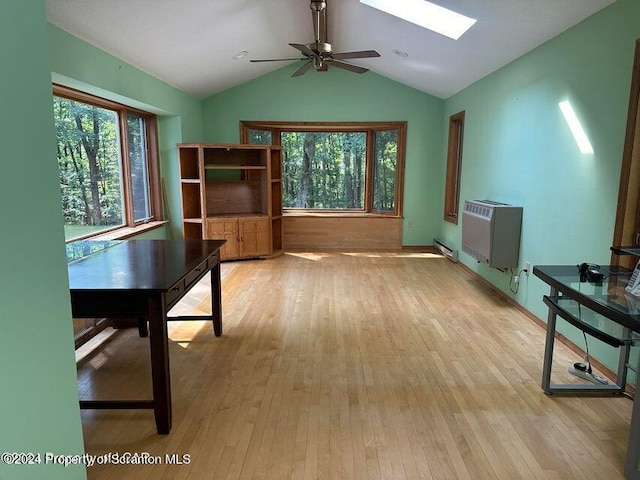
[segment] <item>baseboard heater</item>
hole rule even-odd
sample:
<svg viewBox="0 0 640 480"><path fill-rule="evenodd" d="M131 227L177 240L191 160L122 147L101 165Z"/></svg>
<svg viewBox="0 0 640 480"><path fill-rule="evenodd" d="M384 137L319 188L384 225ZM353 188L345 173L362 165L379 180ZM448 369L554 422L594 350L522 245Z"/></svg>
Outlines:
<svg viewBox="0 0 640 480"><path fill-rule="evenodd" d="M458 259L458 250L453 250L448 247L441 242L434 238L433 244L434 248L452 261L457 263Z"/></svg>

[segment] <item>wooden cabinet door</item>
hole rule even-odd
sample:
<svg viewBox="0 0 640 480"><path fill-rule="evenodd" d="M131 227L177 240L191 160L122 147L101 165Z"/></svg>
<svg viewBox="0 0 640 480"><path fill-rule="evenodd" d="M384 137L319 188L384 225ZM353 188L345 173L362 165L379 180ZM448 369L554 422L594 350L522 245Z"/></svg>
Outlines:
<svg viewBox="0 0 640 480"><path fill-rule="evenodd" d="M220 251L221 256L221 260L226 260L240 257L240 238L237 218L211 218L207 220L207 239L225 239L227 241Z"/></svg>
<svg viewBox="0 0 640 480"><path fill-rule="evenodd" d="M239 217L240 237L241 241L240 246L241 250L240 253L243 257L264 256L271 254L270 227L269 217Z"/></svg>

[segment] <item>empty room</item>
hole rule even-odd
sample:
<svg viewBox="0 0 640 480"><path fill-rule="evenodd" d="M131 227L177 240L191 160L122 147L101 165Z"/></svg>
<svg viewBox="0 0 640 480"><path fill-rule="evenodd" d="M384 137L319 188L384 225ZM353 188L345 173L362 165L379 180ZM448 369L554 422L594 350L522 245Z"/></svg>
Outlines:
<svg viewBox="0 0 640 480"><path fill-rule="evenodd" d="M640 479L640 405L634 402L640 328L640 157L635 149L640 88L640 3L635 0L496 0L488 3L457 0L379 0L167 1L7 0L0 3L3 170L0 181L3 216L0 325L0 480L37 479Z"/></svg>

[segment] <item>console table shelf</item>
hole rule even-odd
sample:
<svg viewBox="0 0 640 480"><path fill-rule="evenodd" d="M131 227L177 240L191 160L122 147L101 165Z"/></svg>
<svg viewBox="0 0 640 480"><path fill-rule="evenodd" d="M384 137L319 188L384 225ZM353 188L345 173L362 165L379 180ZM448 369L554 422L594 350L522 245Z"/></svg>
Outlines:
<svg viewBox="0 0 640 480"><path fill-rule="evenodd" d="M622 246L616 247L612 246L610 248L613 253L617 255L627 255L640 256L640 247L628 246Z"/></svg>
<svg viewBox="0 0 640 480"><path fill-rule="evenodd" d="M542 297L548 308L547 329L542 374L542 389L547 394L582 395L622 395L626 393L628 370L639 371L638 366L630 365L630 350L640 338L640 299L626 293L625 288L633 272L626 268L615 265L599 267L604 276L600 281L581 281L579 269L574 265L553 265L551 266L534 266L533 274L550 286L550 294ZM582 331L610 345L619 349L617 372L615 382L607 384L551 384L551 374L557 317L561 318ZM626 479L640 480L640 395L635 394L634 398L624 470Z"/></svg>

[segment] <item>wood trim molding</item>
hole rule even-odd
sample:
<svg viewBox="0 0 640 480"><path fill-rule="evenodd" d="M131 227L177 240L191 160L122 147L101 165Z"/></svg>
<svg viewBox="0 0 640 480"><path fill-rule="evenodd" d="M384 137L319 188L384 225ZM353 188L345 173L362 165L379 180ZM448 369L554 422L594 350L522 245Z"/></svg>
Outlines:
<svg viewBox="0 0 640 480"><path fill-rule="evenodd" d="M68 87L53 83L52 88L52 95L118 112L120 138L122 155L129 151L127 143L127 114L132 114L144 118L145 123L147 156L147 172L149 185L150 205L152 219L150 223L163 221L165 217L163 206L163 192L161 176L160 156L159 152L157 116L155 114ZM122 161L122 166L124 202L126 206L125 213L126 228L132 228L138 225L142 225L142 222L135 223L133 211L133 203L130 178L130 163ZM92 234L87 237L94 237Z"/></svg>
<svg viewBox="0 0 640 480"><path fill-rule="evenodd" d="M449 121L447 158L447 165L445 181L444 220L454 224L458 224L459 199L459 195L463 146L465 110L450 116Z"/></svg>
<svg viewBox="0 0 640 480"><path fill-rule="evenodd" d="M629 245L633 244L636 227L636 221L640 207L638 203L640 199L640 145L636 145L636 139L640 142L640 124L638 120L640 96L640 39L636 40L627 118L619 187L619 192L614 232L612 245ZM619 264L621 260L631 261L631 256L623 259L619 256L611 254L611 264Z"/></svg>
<svg viewBox="0 0 640 480"><path fill-rule="evenodd" d="M241 132L247 132L251 129L258 129L262 130L267 129L279 129L290 130L299 129L305 131L333 131L337 132L346 131L362 131L370 129L380 130L395 129L404 125L406 130L407 121L359 122L300 122L278 121L251 121L241 120L240 123ZM242 138L244 144L248 140L248 136Z"/></svg>
<svg viewBox="0 0 640 480"><path fill-rule="evenodd" d="M242 120L239 122L240 128L240 142L248 145L250 141L250 130L271 131L271 141L274 145L281 146L280 134L284 131L319 132L359 132L366 133L367 140L366 149L366 162L364 208L365 213L384 213L374 211L373 202L375 131L396 130L398 135L395 171L395 209L390 214L396 217L403 217L404 195L404 186L407 126L407 121L357 122L299 122L277 121L252 121Z"/></svg>
<svg viewBox="0 0 640 480"><path fill-rule="evenodd" d="M397 250L402 249L402 219L398 217L371 216L351 217L327 216L298 216L284 215L283 220L283 238L285 251L297 250L342 249L364 249Z"/></svg>

